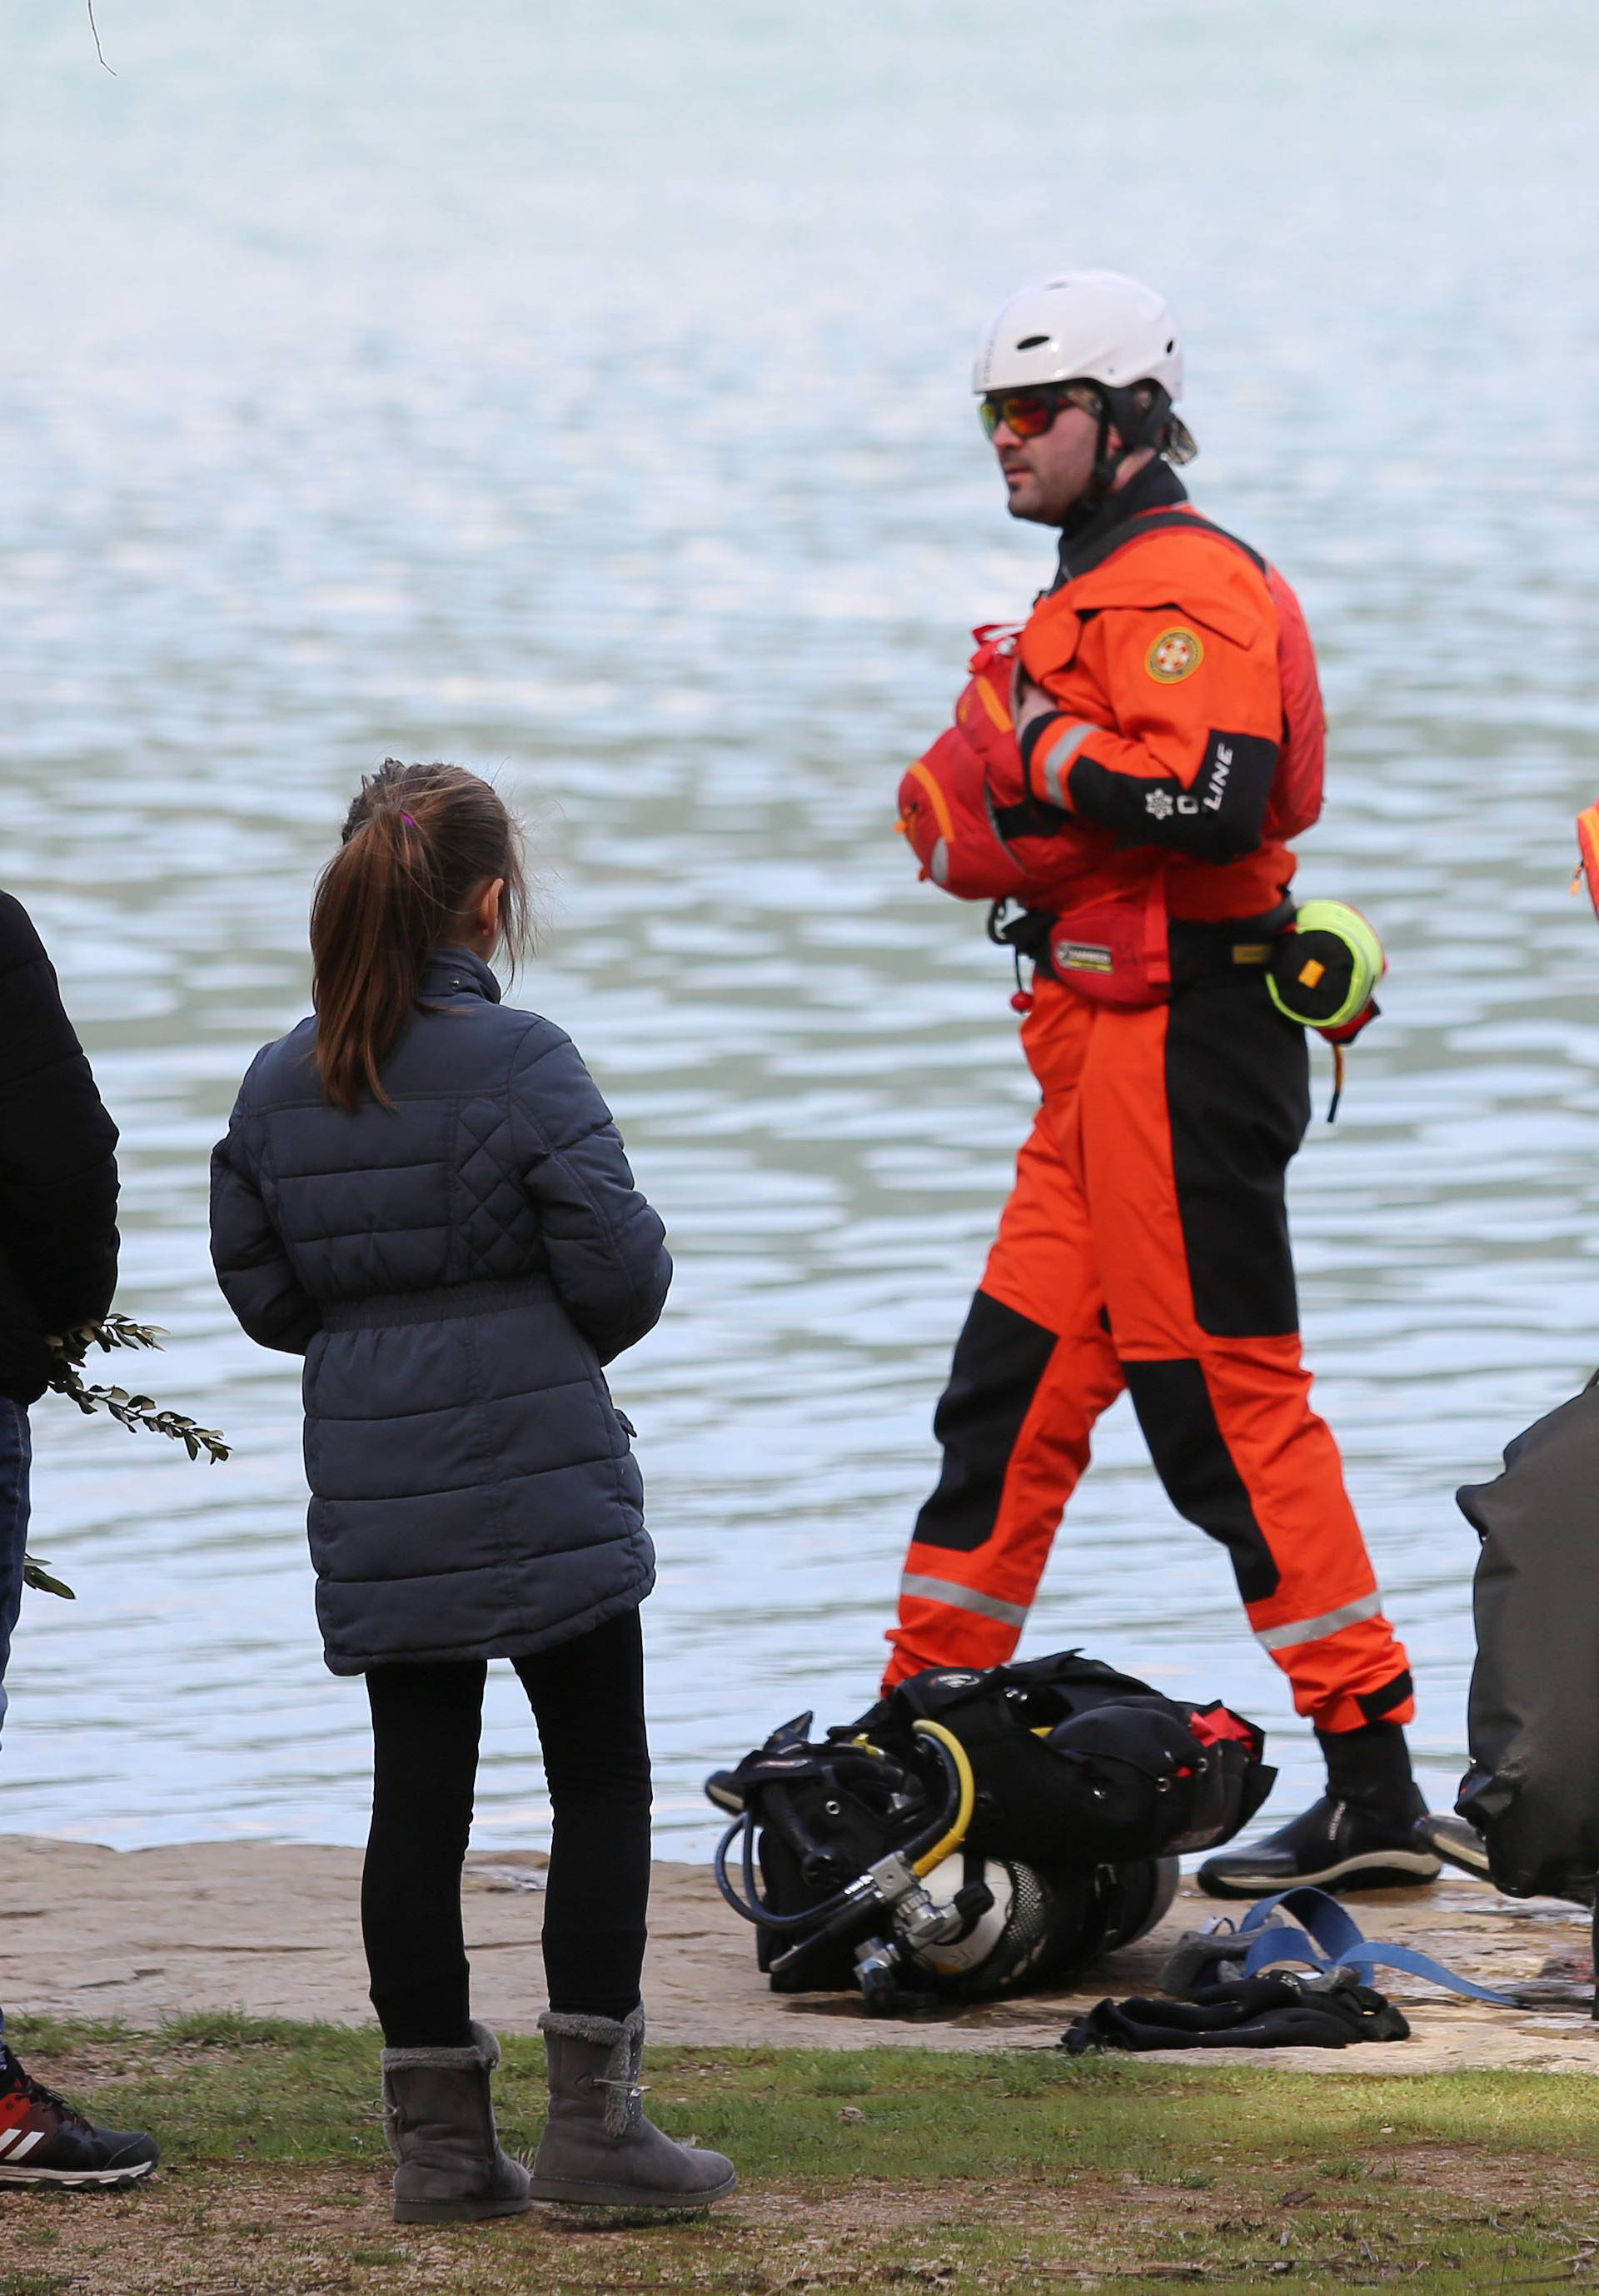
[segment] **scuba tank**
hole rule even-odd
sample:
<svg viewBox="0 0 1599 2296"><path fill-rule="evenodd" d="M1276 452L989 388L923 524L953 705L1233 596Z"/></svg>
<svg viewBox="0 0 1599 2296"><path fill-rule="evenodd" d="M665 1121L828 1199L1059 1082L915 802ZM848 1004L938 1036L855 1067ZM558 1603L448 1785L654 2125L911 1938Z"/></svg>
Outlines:
<svg viewBox="0 0 1599 2296"><path fill-rule="evenodd" d="M708 1786L712 1800L735 1813L715 1857L722 1895L757 1931L757 1963L778 1992L859 1988L872 2009L890 2010L918 1996L981 1999L1058 1980L1155 1925L1176 1893L1178 1854L1228 1840L1263 1801L1275 1774L1262 1763L1262 1734L1224 1707L1187 1705L1075 1652L987 1669L931 1669L899 1685L863 1717L812 1740L813 1715L800 1715Z"/></svg>

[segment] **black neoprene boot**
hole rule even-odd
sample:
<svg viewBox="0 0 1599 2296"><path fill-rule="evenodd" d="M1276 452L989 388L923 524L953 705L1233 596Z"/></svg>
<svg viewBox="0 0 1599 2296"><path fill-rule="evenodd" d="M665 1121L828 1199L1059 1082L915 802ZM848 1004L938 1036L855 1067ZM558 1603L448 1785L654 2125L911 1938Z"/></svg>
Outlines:
<svg viewBox="0 0 1599 2296"><path fill-rule="evenodd" d="M1415 1833L1417 1844L1436 1853L1445 1863L1480 1879L1490 1879L1491 1869L1488 1849L1481 1835L1467 1819L1452 1813L1427 1814L1416 1822Z"/></svg>
<svg viewBox="0 0 1599 2296"><path fill-rule="evenodd" d="M1328 1791L1314 1806L1260 1841L1223 1850L1199 1867L1199 1886L1211 1897L1254 1898L1297 1885L1314 1885L1329 1890L1414 1887L1436 1879L1441 1869L1438 1855L1414 1832L1427 1806L1414 1780L1403 1729L1397 1724L1379 1721L1344 1734L1316 1734L1328 1766Z"/></svg>

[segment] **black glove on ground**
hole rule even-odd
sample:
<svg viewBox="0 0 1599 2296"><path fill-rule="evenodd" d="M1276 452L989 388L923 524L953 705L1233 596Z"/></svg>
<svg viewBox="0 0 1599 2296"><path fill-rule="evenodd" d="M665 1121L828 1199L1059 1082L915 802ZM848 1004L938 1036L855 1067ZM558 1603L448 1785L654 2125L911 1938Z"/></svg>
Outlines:
<svg viewBox="0 0 1599 2296"><path fill-rule="evenodd" d="M1103 2000L1069 2027L1059 2046L1073 2055L1106 2048L1136 2051L1216 2047L1344 2046L1357 2042L1408 2038L1409 2027L1399 2011L1377 1991L1358 1982L1352 1971L1340 1970L1330 1978L1274 1975L1196 1988L1187 2002L1136 1997L1125 2001Z"/></svg>

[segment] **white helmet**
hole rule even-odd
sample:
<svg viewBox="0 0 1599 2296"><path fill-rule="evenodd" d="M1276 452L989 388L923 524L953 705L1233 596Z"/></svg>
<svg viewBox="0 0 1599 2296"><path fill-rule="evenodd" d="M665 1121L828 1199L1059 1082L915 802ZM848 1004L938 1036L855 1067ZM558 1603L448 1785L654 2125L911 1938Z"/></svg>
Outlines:
<svg viewBox="0 0 1599 2296"><path fill-rule="evenodd" d="M1092 380L1115 390L1148 380L1155 382L1175 401L1183 386L1183 356L1165 300L1152 290L1123 275L1102 269L1061 273L1015 294L1001 308L984 336L974 360L973 388L978 394L1076 380Z"/></svg>

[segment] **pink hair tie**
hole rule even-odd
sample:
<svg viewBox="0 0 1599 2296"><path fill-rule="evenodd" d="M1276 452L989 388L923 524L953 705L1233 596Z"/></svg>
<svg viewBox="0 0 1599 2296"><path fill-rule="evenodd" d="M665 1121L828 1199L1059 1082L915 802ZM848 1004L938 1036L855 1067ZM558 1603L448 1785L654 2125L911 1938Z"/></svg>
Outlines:
<svg viewBox="0 0 1599 2296"><path fill-rule="evenodd" d="M413 817L407 813L402 813L402 820L406 824L414 827L418 825Z"/></svg>

